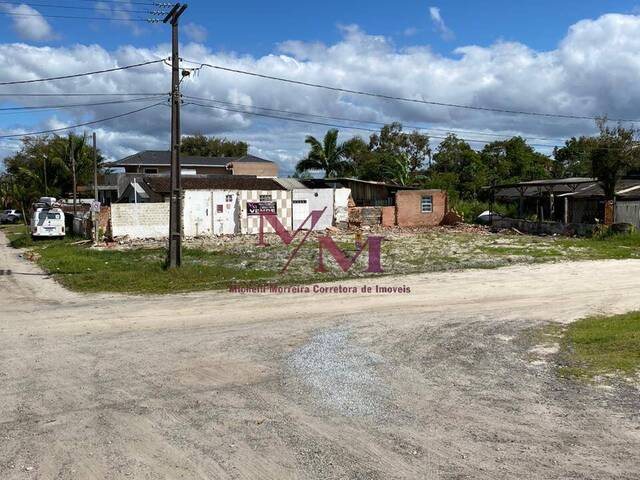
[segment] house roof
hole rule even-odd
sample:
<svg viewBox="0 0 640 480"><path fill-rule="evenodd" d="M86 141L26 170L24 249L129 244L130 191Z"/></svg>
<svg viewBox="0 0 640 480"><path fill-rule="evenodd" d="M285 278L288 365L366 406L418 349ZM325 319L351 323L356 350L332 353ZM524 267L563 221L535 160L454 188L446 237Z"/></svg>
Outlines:
<svg viewBox="0 0 640 480"><path fill-rule="evenodd" d="M400 185L398 184L375 181L364 180L347 177L341 178L308 179L301 180L301 182L311 188L320 188L342 186L344 187L350 184L360 184L399 190L414 190L418 187Z"/></svg>
<svg viewBox="0 0 640 480"><path fill-rule="evenodd" d="M571 197L575 198L598 197L604 197L604 192L601 186L597 180L590 178L566 178L562 179L539 180L514 184L494 186L496 197L506 199L518 199L521 195L524 197L537 197L543 194L547 194L551 192L558 197ZM622 197L636 197L640 196L640 179L629 178L618 181L616 195Z"/></svg>
<svg viewBox="0 0 640 480"><path fill-rule="evenodd" d="M308 189L308 187L295 178L275 178L274 180L280 185L287 190Z"/></svg>
<svg viewBox="0 0 640 480"><path fill-rule="evenodd" d="M182 176L181 181L182 190L260 190L264 191L277 190L287 190L273 179L269 178L261 178L249 176L223 175L203 175L201 176ZM159 194L170 193L170 176L146 176L142 179L152 191Z"/></svg>
<svg viewBox="0 0 640 480"><path fill-rule="evenodd" d="M251 155L247 155L240 157L209 157L199 156L181 155L181 167L188 167L206 166L215 167L225 167L230 163L274 163L269 160L264 159ZM158 151L146 150L113 162L109 163L108 166L113 167L136 166L170 166L170 151Z"/></svg>

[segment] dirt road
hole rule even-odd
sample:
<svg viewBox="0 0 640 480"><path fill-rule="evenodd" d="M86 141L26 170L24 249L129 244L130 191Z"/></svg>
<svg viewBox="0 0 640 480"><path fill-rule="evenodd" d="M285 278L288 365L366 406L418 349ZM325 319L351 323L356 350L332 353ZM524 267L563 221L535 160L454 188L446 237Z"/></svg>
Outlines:
<svg viewBox="0 0 640 480"><path fill-rule="evenodd" d="M613 313L640 308L640 261L611 261L557 264L341 282L342 286L409 287L410 294L274 294L244 295L218 292L159 297L129 297L117 295L79 295L67 292L8 247L3 236L0 240L0 340L0 479L81 479L298 479L629 478L637 478L640 466L640 395L636 389L587 386L560 379L553 372L553 355L534 361L532 329L548 321L568 321L596 312Z"/></svg>

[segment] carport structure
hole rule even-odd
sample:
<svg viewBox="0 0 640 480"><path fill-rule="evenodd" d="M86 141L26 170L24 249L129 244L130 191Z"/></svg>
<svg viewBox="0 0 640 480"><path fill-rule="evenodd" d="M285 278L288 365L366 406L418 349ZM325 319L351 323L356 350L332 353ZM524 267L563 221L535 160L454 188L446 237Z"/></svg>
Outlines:
<svg viewBox="0 0 640 480"><path fill-rule="evenodd" d="M537 180L492 186L493 198L500 200L518 202L518 214L521 219L525 214L526 206L530 211L535 200L535 212L539 220L553 220L565 223L596 223L596 219L605 220L605 194L597 179L585 177L570 177L572 178ZM633 204L640 204L640 178L627 178L619 181L616 191L617 206L627 208Z"/></svg>
<svg viewBox="0 0 640 480"><path fill-rule="evenodd" d="M491 187L493 193L492 198L500 199L510 201L518 200L518 215L521 219L524 214L525 201L528 199L536 199L536 214L540 219L544 219L545 214L544 201L548 200L548 217L550 220L555 218L556 210L555 199L560 196L577 192L579 188L586 186L591 186L598 183L596 179L584 177L574 177L570 178L558 179L537 180L508 184L498 185ZM568 197L564 197L563 221L568 224Z"/></svg>

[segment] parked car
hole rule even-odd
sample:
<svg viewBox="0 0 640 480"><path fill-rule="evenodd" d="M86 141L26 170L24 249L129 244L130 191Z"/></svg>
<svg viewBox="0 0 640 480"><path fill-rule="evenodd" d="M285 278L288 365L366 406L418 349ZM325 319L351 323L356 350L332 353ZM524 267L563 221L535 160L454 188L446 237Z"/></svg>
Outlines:
<svg viewBox="0 0 640 480"><path fill-rule="evenodd" d="M49 238L54 237L61 238L65 236L65 217L64 213L57 203L55 198L49 197L41 197L39 201L33 204L32 208L31 223L30 222L32 239L43 238Z"/></svg>
<svg viewBox="0 0 640 480"><path fill-rule="evenodd" d="M488 225L490 224L492 220L498 220L504 218L504 216L500 214L495 212L491 212L487 210L483 212L476 218L476 222L482 225Z"/></svg>
<svg viewBox="0 0 640 480"><path fill-rule="evenodd" d="M22 214L16 210L8 209L1 212L0 215L0 223L16 223L22 219Z"/></svg>

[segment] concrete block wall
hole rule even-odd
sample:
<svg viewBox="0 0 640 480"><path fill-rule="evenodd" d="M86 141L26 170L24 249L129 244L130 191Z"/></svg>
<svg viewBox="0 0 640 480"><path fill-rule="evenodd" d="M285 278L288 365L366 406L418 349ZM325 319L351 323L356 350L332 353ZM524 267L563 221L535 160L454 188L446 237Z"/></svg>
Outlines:
<svg viewBox="0 0 640 480"><path fill-rule="evenodd" d="M597 225L580 223L572 223L566 224L559 222L535 222L519 219L504 218L500 219L494 219L491 228L496 231L504 229L514 228L523 233L535 235L556 235L590 237L597 230Z"/></svg>
<svg viewBox="0 0 640 480"><path fill-rule="evenodd" d="M349 224L360 226L373 226L380 225L382 221L382 213L383 207L349 207Z"/></svg>
<svg viewBox="0 0 640 480"><path fill-rule="evenodd" d="M169 227L169 203L163 203L116 204L111 204L111 223L112 235L114 238L126 236L135 239L158 238L167 238Z"/></svg>

